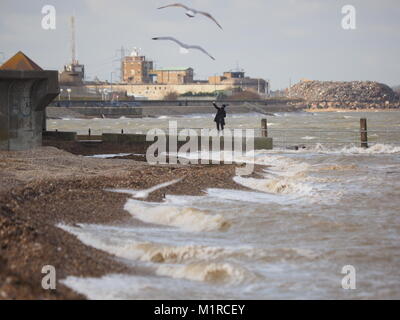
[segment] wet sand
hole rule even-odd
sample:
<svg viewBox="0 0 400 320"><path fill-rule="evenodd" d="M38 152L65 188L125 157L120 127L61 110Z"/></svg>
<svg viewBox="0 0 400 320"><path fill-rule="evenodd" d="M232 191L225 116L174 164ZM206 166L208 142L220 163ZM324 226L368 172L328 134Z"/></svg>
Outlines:
<svg viewBox="0 0 400 320"><path fill-rule="evenodd" d="M173 165L151 166L144 162L128 159L96 159L79 156L51 147L44 147L32 151L14 152L0 152L0 299L83 299L85 298L58 282L56 291L44 291L41 286L42 275L41 270L44 265L52 265L56 268L58 281L68 276L91 277L100 277L109 273L135 273L134 269L106 253L84 245L73 236L56 227L58 223L74 224L81 223L109 224L118 223L131 223L132 217L122 208L129 196L104 191L105 188L122 188L143 189L181 177L182 181L176 184L155 192L146 200L151 201L161 201L164 194L200 195L208 187L219 188L244 189L232 181L235 171L236 165L195 165L187 166Z"/></svg>

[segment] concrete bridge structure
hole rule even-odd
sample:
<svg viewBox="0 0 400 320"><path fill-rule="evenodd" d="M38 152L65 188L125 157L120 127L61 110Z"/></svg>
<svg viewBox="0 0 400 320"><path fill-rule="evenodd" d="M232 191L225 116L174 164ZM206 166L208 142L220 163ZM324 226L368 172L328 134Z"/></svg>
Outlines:
<svg viewBox="0 0 400 320"><path fill-rule="evenodd" d="M0 67L0 150L25 150L41 146L42 144L42 132L46 129L45 112L46 106L59 94L58 71L45 71L23 53L19 52Z"/></svg>

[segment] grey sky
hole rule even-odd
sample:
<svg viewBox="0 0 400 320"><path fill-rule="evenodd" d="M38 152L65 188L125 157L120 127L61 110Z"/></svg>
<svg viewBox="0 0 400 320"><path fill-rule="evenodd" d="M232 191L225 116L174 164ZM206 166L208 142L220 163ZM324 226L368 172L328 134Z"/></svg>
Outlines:
<svg viewBox="0 0 400 320"><path fill-rule="evenodd" d="M155 9L161 5L178 2L174 0L0 0L0 51L5 53L6 59L21 49L43 68L60 70L64 64L70 61L69 26L68 16L75 13L77 20L77 51L80 62L85 64L89 80L97 75L101 79L110 79L110 73L119 67L116 50L122 46L142 48L142 53L156 61L157 67L192 66L198 79L236 68L238 63L250 76L270 79L274 89L288 87L290 77L294 83L303 78L322 80L372 80L394 85L400 84L400 0L197 0L185 0L179 1L193 7L211 12L223 27L223 32L211 21L204 17L188 19L181 8ZM180 54L177 46L172 43L150 40L156 36L173 36L187 43L200 44L218 60L214 61L197 51L184 55ZM54 32L41 29L41 8L47 4L55 5L57 12L57 28ZM357 29L349 31L341 29L341 7L348 3L357 8Z"/></svg>

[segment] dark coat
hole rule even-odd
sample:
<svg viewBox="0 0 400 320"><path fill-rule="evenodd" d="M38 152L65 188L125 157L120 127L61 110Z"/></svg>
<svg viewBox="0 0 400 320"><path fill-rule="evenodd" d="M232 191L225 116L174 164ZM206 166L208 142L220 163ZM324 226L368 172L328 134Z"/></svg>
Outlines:
<svg viewBox="0 0 400 320"><path fill-rule="evenodd" d="M225 121L226 115L225 106L221 107L222 108L218 107L214 102L213 104L216 109L217 109L217 113L214 119L215 122L225 125Z"/></svg>

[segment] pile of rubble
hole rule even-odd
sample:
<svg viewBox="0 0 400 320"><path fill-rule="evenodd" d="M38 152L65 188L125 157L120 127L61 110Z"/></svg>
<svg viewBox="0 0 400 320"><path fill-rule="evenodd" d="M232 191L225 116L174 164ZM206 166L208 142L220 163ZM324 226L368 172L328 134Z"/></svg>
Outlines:
<svg viewBox="0 0 400 320"><path fill-rule="evenodd" d="M400 107L399 95L396 93L387 85L375 82L363 82L359 81L347 82L334 82L312 81L303 81L289 88L288 93L288 98L300 98L306 101L310 107L314 107L327 108L331 107L338 108L396 108Z"/></svg>

